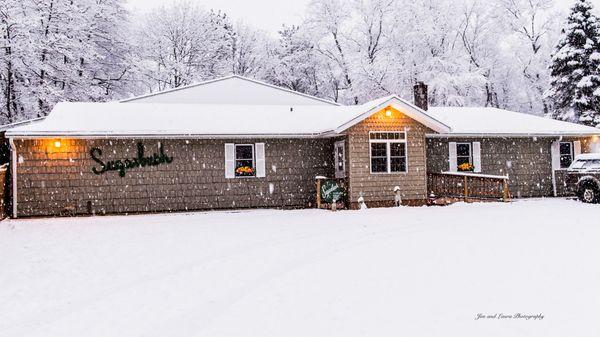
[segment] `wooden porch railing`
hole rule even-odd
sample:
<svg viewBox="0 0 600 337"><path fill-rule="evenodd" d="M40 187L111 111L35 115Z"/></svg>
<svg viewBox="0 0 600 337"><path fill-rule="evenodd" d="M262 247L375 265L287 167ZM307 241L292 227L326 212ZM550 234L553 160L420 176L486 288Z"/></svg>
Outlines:
<svg viewBox="0 0 600 337"><path fill-rule="evenodd" d="M508 176L487 175L483 174L458 172L443 172L441 173L428 173L428 189L430 196L432 193L436 197L443 197L458 198L463 199L466 203L470 200L494 200L510 201L510 195L508 185Z"/></svg>

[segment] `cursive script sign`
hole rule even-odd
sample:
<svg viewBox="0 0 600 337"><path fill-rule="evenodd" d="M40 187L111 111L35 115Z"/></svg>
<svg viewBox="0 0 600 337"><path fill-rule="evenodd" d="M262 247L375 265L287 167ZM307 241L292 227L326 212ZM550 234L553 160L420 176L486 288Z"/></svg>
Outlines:
<svg viewBox="0 0 600 337"><path fill-rule="evenodd" d="M343 187L336 182L332 180L326 180L321 186L321 197L324 202L330 203L336 201L340 201L345 195L345 191Z"/></svg>
<svg viewBox="0 0 600 337"><path fill-rule="evenodd" d="M163 145L159 143L159 152L149 156L145 156L145 149L143 144L140 141L137 145L137 157L133 158L115 160L104 162L101 158L103 151L99 148L94 147L90 149L90 154L93 161L97 163L100 167L92 167L92 172L98 175L100 175L108 171L118 171L120 177L124 177L128 169L140 167L155 166L162 164L168 164L172 162L173 158L166 155L164 151Z"/></svg>

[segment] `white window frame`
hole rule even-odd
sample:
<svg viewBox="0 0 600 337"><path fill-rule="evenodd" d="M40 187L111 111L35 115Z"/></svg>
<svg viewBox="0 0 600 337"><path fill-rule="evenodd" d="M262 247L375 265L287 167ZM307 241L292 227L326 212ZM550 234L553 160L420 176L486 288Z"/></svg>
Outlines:
<svg viewBox="0 0 600 337"><path fill-rule="evenodd" d="M456 142L456 146L457 152L456 150L457 166L457 171L460 164L458 164L459 160L457 159L461 158L465 158L467 156L460 156L458 153L458 147L461 145L468 145L469 149L469 162L472 166L473 164L473 147L472 143L468 142Z"/></svg>
<svg viewBox="0 0 600 337"><path fill-rule="evenodd" d="M408 136L406 131L370 131L368 136L369 140L369 144L368 148L369 154L369 166L370 174L376 175L385 174L406 174L409 168L408 165L408 149L407 142ZM387 172L373 172L371 143L386 143L386 154ZM391 171L391 143L397 143L404 144L405 152L405 171ZM371 139L371 135L378 133L398 133L404 135L403 139Z"/></svg>
<svg viewBox="0 0 600 337"><path fill-rule="evenodd" d="M234 144L234 177L237 178L253 178L257 177L256 158L255 148L255 144L236 144L238 143ZM237 148L240 146L250 146L252 150L252 167L254 171L254 174L250 176L238 176L236 172L237 168L237 161L240 160L249 160L248 158L242 159L238 159L237 156Z"/></svg>
<svg viewBox="0 0 600 337"><path fill-rule="evenodd" d="M575 159L575 155L574 142L570 141L562 141L560 142L559 143L559 147L558 151L559 159L559 169L563 170L568 169L568 168L570 165L566 167L563 167L562 164L561 158L563 155L560 150L561 145L564 144L569 144L570 148L570 152L569 156L571 157L571 163L573 163Z"/></svg>

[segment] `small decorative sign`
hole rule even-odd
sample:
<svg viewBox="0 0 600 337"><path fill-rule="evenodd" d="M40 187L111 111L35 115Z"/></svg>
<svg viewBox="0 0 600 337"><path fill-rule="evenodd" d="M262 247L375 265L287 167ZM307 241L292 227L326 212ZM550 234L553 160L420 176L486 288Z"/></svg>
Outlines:
<svg viewBox="0 0 600 337"><path fill-rule="evenodd" d="M321 197L324 202L331 203L335 200L336 201L340 201L345 195L345 191L343 187L334 180L326 180L321 185Z"/></svg>
<svg viewBox="0 0 600 337"><path fill-rule="evenodd" d="M159 145L159 154L155 153L150 156L145 156L145 150L144 146L141 142L137 142L137 157L133 158L115 160L104 162L101 158L103 151L99 148L94 147L90 149L90 154L93 161L97 163L100 167L92 167L92 172L99 175L109 171L118 171L120 177L124 177L128 169L140 167L153 166L164 164L170 164L174 159L165 154L163 146L160 142Z"/></svg>

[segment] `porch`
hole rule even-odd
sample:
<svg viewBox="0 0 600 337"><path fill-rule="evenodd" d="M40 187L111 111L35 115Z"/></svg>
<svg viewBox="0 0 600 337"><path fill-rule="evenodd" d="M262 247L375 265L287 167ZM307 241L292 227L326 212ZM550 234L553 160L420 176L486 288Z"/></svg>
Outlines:
<svg viewBox="0 0 600 337"><path fill-rule="evenodd" d="M508 176L461 172L446 172L436 173L428 172L427 177L428 195L430 203L435 203L436 200L444 202L451 200L462 200L466 202L477 201L501 201L506 202L510 201L509 180Z"/></svg>

